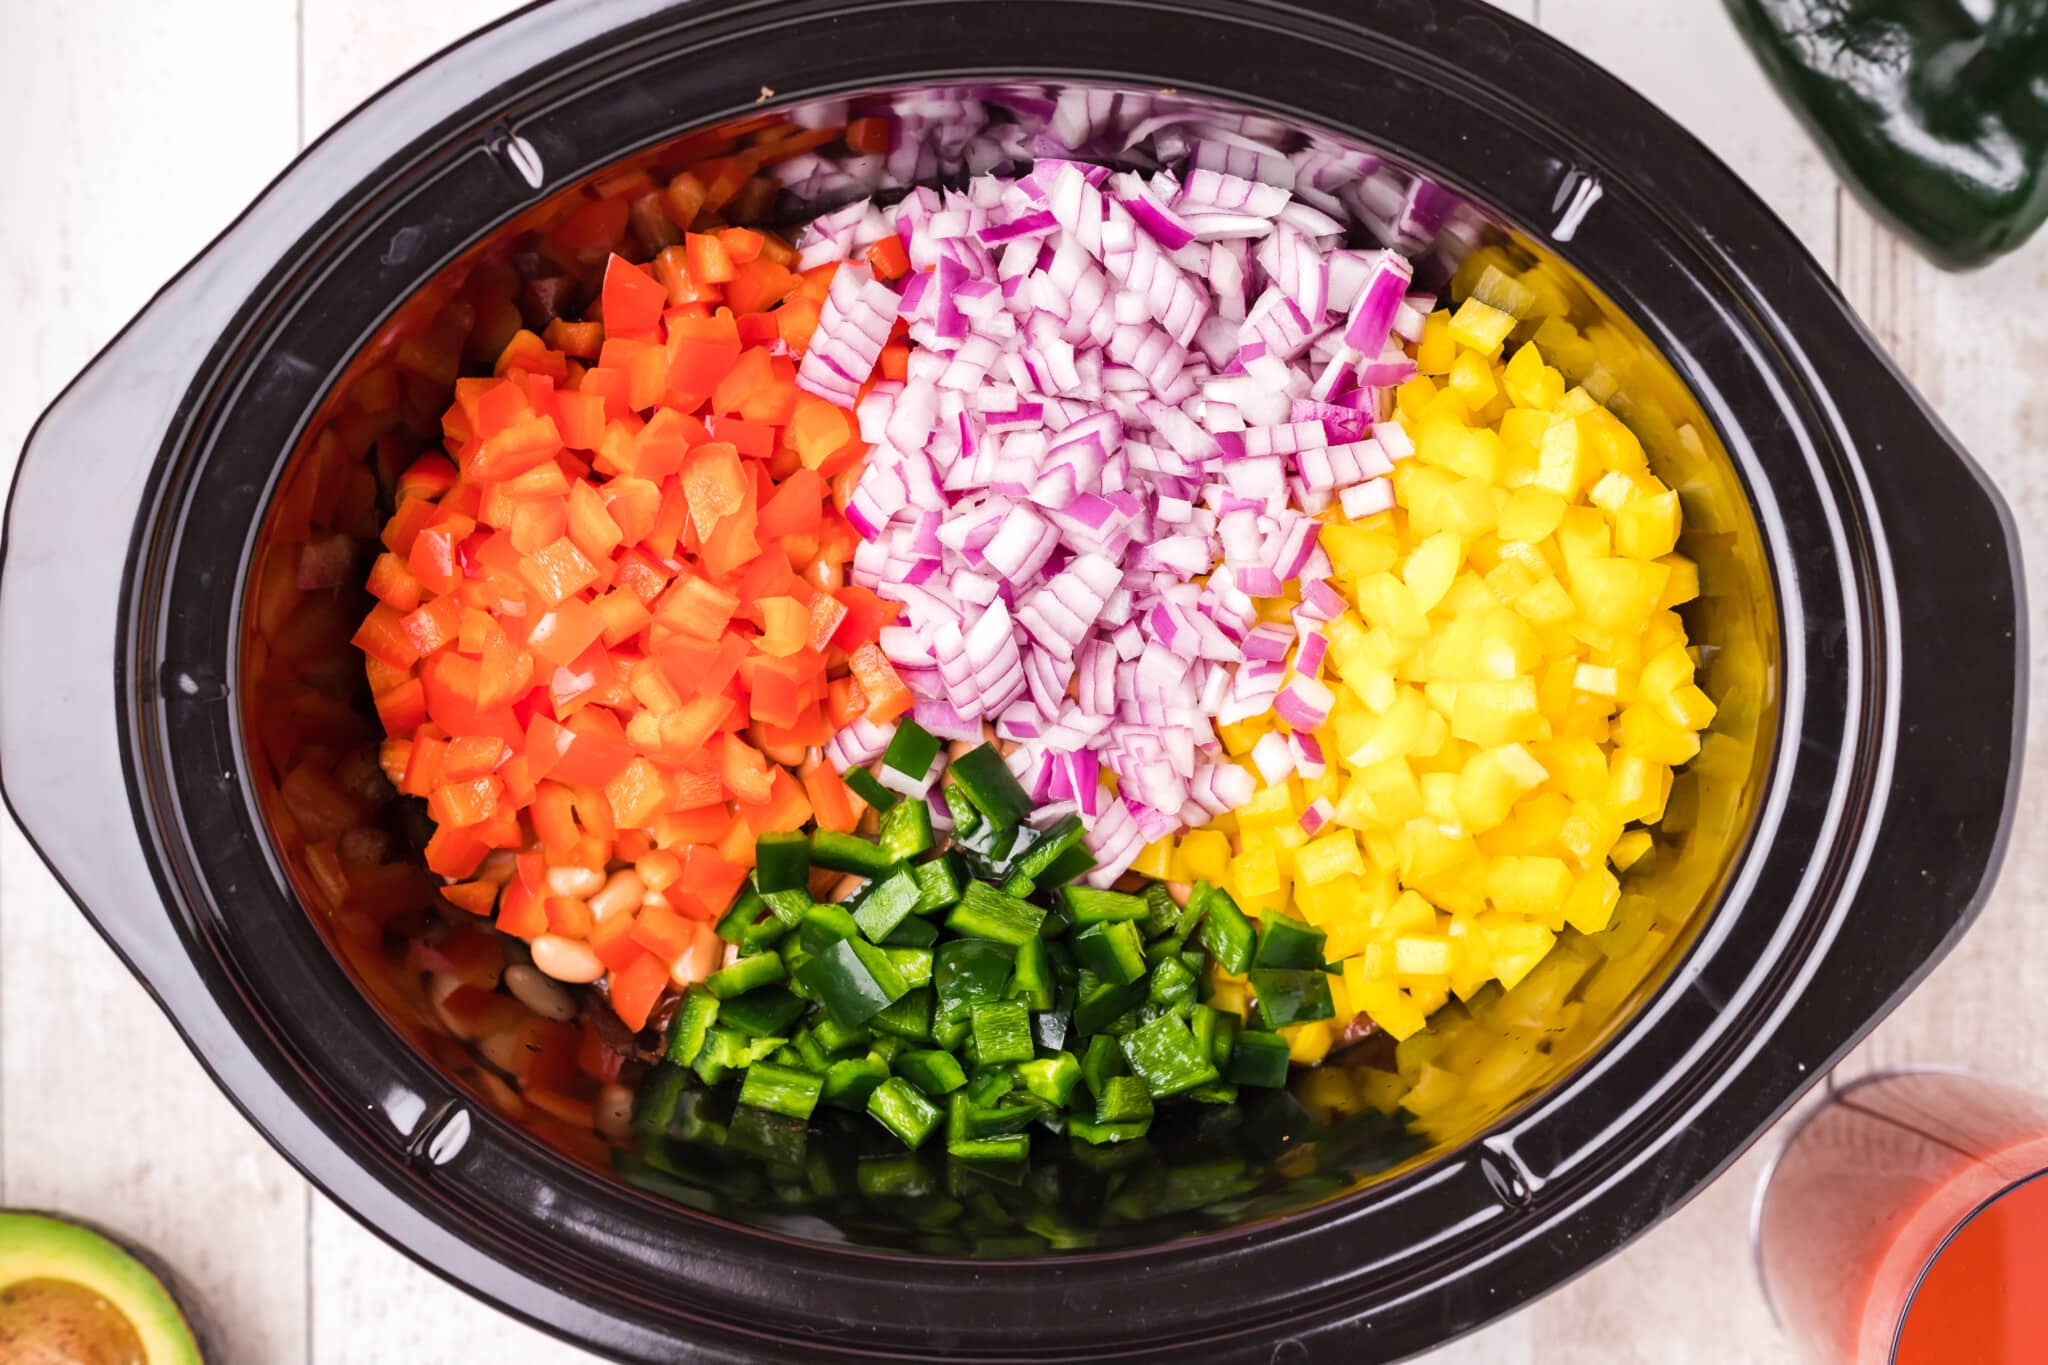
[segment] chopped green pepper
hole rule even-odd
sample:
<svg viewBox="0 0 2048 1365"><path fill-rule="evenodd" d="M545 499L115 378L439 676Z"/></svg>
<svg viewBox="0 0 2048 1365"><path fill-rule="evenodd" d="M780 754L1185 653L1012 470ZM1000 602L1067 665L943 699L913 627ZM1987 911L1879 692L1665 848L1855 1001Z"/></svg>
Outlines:
<svg viewBox="0 0 2048 1365"><path fill-rule="evenodd" d="M739 1103L800 1119L808 1119L818 1103L823 1087L823 1078L813 1073L760 1062L750 1067L745 1074L739 1096Z"/></svg>
<svg viewBox="0 0 2048 1365"><path fill-rule="evenodd" d="M895 1072L911 1082L927 1095L936 1096L948 1094L965 1086L968 1078L957 1059L949 1052L933 1049L919 1049L900 1053L891 1064Z"/></svg>
<svg viewBox="0 0 2048 1365"><path fill-rule="evenodd" d="M928 920L914 914L899 924L883 941L886 947L930 948L937 942L940 928Z"/></svg>
<svg viewBox="0 0 2048 1365"><path fill-rule="evenodd" d="M870 1028L877 1032L912 1041L928 1043L932 1041L932 990L926 986L908 991L868 1021Z"/></svg>
<svg viewBox="0 0 2048 1365"><path fill-rule="evenodd" d="M855 835L819 829L811 835L811 861L819 867L871 878L882 876L892 868L897 860L889 856L878 844Z"/></svg>
<svg viewBox="0 0 2048 1365"><path fill-rule="evenodd" d="M972 1007L971 1021L979 1062L984 1065L1029 1061L1034 1057L1035 1049L1028 1013L1020 1003L1005 1000L978 1004Z"/></svg>
<svg viewBox="0 0 2048 1365"><path fill-rule="evenodd" d="M808 1142L808 1127L804 1118L779 1113L763 1107L743 1104L733 1113L727 1142L734 1151L774 1165L797 1166L803 1162Z"/></svg>
<svg viewBox="0 0 2048 1365"><path fill-rule="evenodd" d="M1070 848L1035 878L1041 886L1059 886L1078 879L1096 867L1094 858L1084 843Z"/></svg>
<svg viewBox="0 0 2048 1365"><path fill-rule="evenodd" d="M957 784L949 783L942 789L942 798L953 821L955 837L963 839L971 837L979 830L983 822L982 816L965 793Z"/></svg>
<svg viewBox="0 0 2048 1365"><path fill-rule="evenodd" d="M1301 970L1319 970L1324 966L1325 931L1277 912L1269 912L1262 916L1258 941L1253 961L1254 967Z"/></svg>
<svg viewBox="0 0 2048 1365"><path fill-rule="evenodd" d="M1197 892L1201 905L1199 935L1201 944L1224 970L1234 975L1242 974L1250 967L1253 957L1255 934L1250 922L1228 892L1218 887L1198 885Z"/></svg>
<svg viewBox="0 0 2048 1365"><path fill-rule="evenodd" d="M1043 909L1007 895L984 882L974 881L968 884L960 902L947 917L945 927L963 938L982 939L1018 945L1037 937L1045 913Z"/></svg>
<svg viewBox="0 0 2048 1365"><path fill-rule="evenodd" d="M1254 969L1249 974L1249 981L1261 1015L1269 1027L1276 1028L1295 1023L1332 1018L1335 1012L1327 975L1319 970L1278 970Z"/></svg>
<svg viewBox="0 0 2048 1365"><path fill-rule="evenodd" d="M750 957L744 957L710 976L704 983L709 992L722 1000L728 1000L785 979L786 974L783 961L779 954L769 951Z"/></svg>
<svg viewBox="0 0 2048 1365"><path fill-rule="evenodd" d="M883 765L913 781L921 781L929 771L941 748L941 742L913 719L904 716L881 756Z"/></svg>
<svg viewBox="0 0 2048 1365"><path fill-rule="evenodd" d="M1003 757L993 744L985 743L952 761L950 768L951 776L970 802L995 828L1004 829L1019 825L1032 810L1029 797L1007 766Z"/></svg>
<svg viewBox="0 0 2048 1365"><path fill-rule="evenodd" d="M1095 1120L1101 1123L1123 1123L1152 1118L1154 1110L1153 1099L1144 1080L1134 1074L1109 1077L1097 1097Z"/></svg>
<svg viewBox="0 0 2048 1365"><path fill-rule="evenodd" d="M1029 1008L1036 1011L1045 1011L1053 1008L1055 1001L1055 986L1049 954L1044 939L1034 938L1017 947L1014 973L1005 993L1008 997L1020 1000Z"/></svg>
<svg viewBox="0 0 2048 1365"><path fill-rule="evenodd" d="M1141 929L1148 940L1160 939L1172 934L1183 910L1163 883L1153 882L1144 887L1143 897L1146 907L1146 917Z"/></svg>
<svg viewBox="0 0 2048 1365"><path fill-rule="evenodd" d="M1289 1050L1286 1040L1277 1034L1247 1029L1237 1036L1225 1075L1233 1084L1270 1087L1285 1086L1288 1074Z"/></svg>
<svg viewBox="0 0 2048 1365"><path fill-rule="evenodd" d="M864 1027L842 1025L831 1019L828 1015L817 1019L812 1026L813 1035L821 1046L830 1054L844 1053L856 1048L865 1048L872 1038L871 1032Z"/></svg>
<svg viewBox="0 0 2048 1365"><path fill-rule="evenodd" d="M805 889L808 884L811 861L811 841L801 833L767 832L756 837L754 884L762 893Z"/></svg>
<svg viewBox="0 0 2048 1365"><path fill-rule="evenodd" d="M706 1084L716 1084L736 1069L747 1065L750 1049L750 1039L735 1029L714 1025L709 1031L691 1067Z"/></svg>
<svg viewBox="0 0 2048 1365"><path fill-rule="evenodd" d="M1061 1051L1050 1057L1036 1059L1022 1063L1017 1070L1018 1079L1029 1093L1060 1109L1066 1106L1082 1078L1080 1065L1071 1053Z"/></svg>
<svg viewBox="0 0 2048 1365"><path fill-rule="evenodd" d="M782 986L767 986L721 1002L716 1029L729 1025L742 1034L754 1037L773 1037L791 1025L807 1008L804 1001Z"/></svg>
<svg viewBox="0 0 2048 1365"><path fill-rule="evenodd" d="M1142 978L1121 984L1102 980L1091 972L1086 977L1074 1012L1073 1023L1075 1032L1083 1036L1100 1033L1112 1026L1128 1012L1144 1001L1146 994L1146 984Z"/></svg>
<svg viewBox="0 0 2048 1365"><path fill-rule="evenodd" d="M719 937L730 943L738 944L742 942L748 929L758 920L766 909L766 904L759 892L750 885L744 888L717 924L715 931Z"/></svg>
<svg viewBox="0 0 2048 1365"><path fill-rule="evenodd" d="M885 954L897 970L907 987L913 988L930 984L933 976L935 959L933 950L926 948L888 945L883 948Z"/></svg>
<svg viewBox="0 0 2048 1365"><path fill-rule="evenodd" d="M799 969L798 980L811 991L832 1020L845 1027L861 1026L906 994L909 988L884 951L858 938L838 939L817 953Z"/></svg>
<svg viewBox="0 0 2048 1365"><path fill-rule="evenodd" d="M668 1060L682 1066L690 1066L701 1050L707 1033L717 1018L721 1003L719 998L708 991L691 990L686 995L675 1017L666 1054Z"/></svg>
<svg viewBox="0 0 2048 1365"><path fill-rule="evenodd" d="M861 1057L836 1061L826 1070L821 1091L821 1102L835 1107L860 1110L865 1108L874 1089L890 1075L888 1063L871 1052Z"/></svg>
<svg viewBox="0 0 2048 1365"><path fill-rule="evenodd" d="M1022 1162L1028 1159L1030 1151L1029 1135L1020 1133L1008 1136L949 1140L947 1148L948 1155L958 1160L987 1163L1010 1162Z"/></svg>
<svg viewBox="0 0 2048 1365"><path fill-rule="evenodd" d="M1172 1005L1192 998L1197 985L1195 974L1175 955L1157 964L1151 972L1148 982L1148 998L1152 1003Z"/></svg>
<svg viewBox="0 0 2048 1365"><path fill-rule="evenodd" d="M805 913L816 903L805 888L799 887L786 890L764 892L762 897L776 922L785 928L793 928L800 924Z"/></svg>
<svg viewBox="0 0 2048 1365"><path fill-rule="evenodd" d="M1129 1067L1124 1054L1116 1039L1102 1034L1090 1039L1079 1064L1082 1077L1092 1095L1100 1097L1108 1080L1116 1076L1129 1074Z"/></svg>
<svg viewBox="0 0 2048 1365"><path fill-rule="evenodd" d="M1141 1139L1149 1132L1150 1117L1136 1121L1104 1123L1075 1115L1068 1118L1068 1131L1074 1138L1092 1145L1101 1145Z"/></svg>
<svg viewBox="0 0 2048 1365"><path fill-rule="evenodd" d="M835 941L861 936L858 923L844 907L836 904L818 903L806 910L799 933L799 941L806 950L813 953L823 950Z"/></svg>
<svg viewBox="0 0 2048 1365"><path fill-rule="evenodd" d="M852 919L870 942L880 943L916 908L921 892L918 880L910 868L902 867L880 879L868 883L851 907Z"/></svg>
<svg viewBox="0 0 2048 1365"><path fill-rule="evenodd" d="M845 784L868 805L879 813L885 813L896 805L902 798L896 793L883 786L866 768L855 766L842 775Z"/></svg>
<svg viewBox="0 0 2048 1365"><path fill-rule="evenodd" d="M643 1082L635 1095L631 1123L636 1132L657 1136L665 1134L668 1130L687 1083L687 1072L682 1065L661 1064Z"/></svg>
<svg viewBox="0 0 2048 1365"><path fill-rule="evenodd" d="M1127 920L1106 920L1094 923L1073 937L1072 942L1075 953L1082 965L1105 981L1115 985L1137 982L1145 975L1146 966L1142 941L1135 924ZM1133 896L1133 901L1142 909L1142 902Z"/></svg>
<svg viewBox="0 0 2048 1365"><path fill-rule="evenodd" d="M1204 1047L1212 1063L1220 1070L1226 1073L1241 1026L1241 1020L1237 1014L1203 1005L1197 1005L1190 1019L1191 1030L1199 1043Z"/></svg>
<svg viewBox="0 0 2048 1365"><path fill-rule="evenodd" d="M943 1117L939 1109L902 1078L893 1076L877 1085L867 1100L866 1110L907 1147L914 1150L921 1146L938 1127Z"/></svg>
<svg viewBox="0 0 2048 1365"><path fill-rule="evenodd" d="M904 801L881 816L877 842L883 853L893 861L903 861L928 851L933 847L935 839L929 806L921 799Z"/></svg>
<svg viewBox="0 0 2048 1365"><path fill-rule="evenodd" d="M933 979L936 996L938 1017L944 1020L967 1018L975 1004L1001 999L1012 972L1017 950L1008 945L984 940L953 940L941 944L936 950Z"/></svg>
<svg viewBox="0 0 2048 1365"><path fill-rule="evenodd" d="M1178 1017L1165 1013L1121 1038L1121 1046L1133 1073L1143 1081L1153 1098L1165 1098L1217 1080L1219 1075L1208 1054ZM1118 1117L1099 1113L1100 1118Z"/></svg>
<svg viewBox="0 0 2048 1365"><path fill-rule="evenodd" d="M1086 830L1078 815L1068 814L1044 830L1037 833L1016 859L1016 873L1041 885L1050 885L1045 874L1072 850L1082 845Z"/></svg>
<svg viewBox="0 0 2048 1365"><path fill-rule="evenodd" d="M1148 907L1143 897L1129 894L1080 886L1066 886L1060 890L1059 899L1074 923L1083 926L1106 922L1141 921L1147 919Z"/></svg>

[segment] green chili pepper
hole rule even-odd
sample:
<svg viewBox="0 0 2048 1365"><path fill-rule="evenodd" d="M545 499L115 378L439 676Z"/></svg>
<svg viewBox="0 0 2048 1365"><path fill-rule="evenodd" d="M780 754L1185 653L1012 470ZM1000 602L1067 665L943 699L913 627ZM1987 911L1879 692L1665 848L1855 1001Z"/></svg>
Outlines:
<svg viewBox="0 0 2048 1365"><path fill-rule="evenodd" d="M1979 265L2021 245L2048 216L2048 6L2041 0L1727 0L1728 8L1780 90L1845 176L1874 209L1940 263L1953 269Z"/></svg>

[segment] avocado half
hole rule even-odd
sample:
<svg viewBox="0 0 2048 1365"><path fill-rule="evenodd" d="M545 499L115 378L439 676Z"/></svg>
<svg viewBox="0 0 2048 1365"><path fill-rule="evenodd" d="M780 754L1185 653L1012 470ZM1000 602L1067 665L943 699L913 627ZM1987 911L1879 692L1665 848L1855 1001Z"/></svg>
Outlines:
<svg viewBox="0 0 2048 1365"><path fill-rule="evenodd" d="M186 1318L165 1284L135 1256L106 1237L87 1228L37 1214L0 1211L0 1360L12 1365L203 1365L201 1353Z"/></svg>

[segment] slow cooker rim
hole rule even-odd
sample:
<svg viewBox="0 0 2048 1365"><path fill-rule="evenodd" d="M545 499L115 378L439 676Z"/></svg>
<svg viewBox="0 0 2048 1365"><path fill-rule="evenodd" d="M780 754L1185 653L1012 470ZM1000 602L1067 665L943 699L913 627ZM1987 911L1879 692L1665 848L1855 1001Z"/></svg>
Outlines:
<svg viewBox="0 0 2048 1365"><path fill-rule="evenodd" d="M1183 1243L1175 1243L1167 1248L1152 1248L1148 1253L1154 1256L1181 1251L1184 1247L1189 1254L1199 1254L1201 1242L1211 1241L1228 1241L1238 1235L1232 1232L1218 1232L1199 1238L1190 1239ZM1516 1116L1507 1126L1511 1127L1533 1124L1540 1120L1541 1099L1528 1106L1527 1111ZM1293 1216L1327 1222L1333 1220L1332 1211L1326 1207L1313 1212ZM599 161L616 160L619 155L629 153L631 149L624 146L608 147ZM1441 1156L1429 1164L1433 1167L1439 1166L1450 1167L1457 1163L1459 1153L1453 1152ZM588 172L597 162L589 161L565 178L574 179ZM1393 1191L1384 1185L1367 1194L1350 1197L1354 1199L1370 1198L1385 1188L1390 1196ZM1287 115L1297 121L1304 121L1304 111L1289 108ZM680 128L664 130L659 136L647 139L652 142L679 132ZM1622 1039L1618 1036L1607 1043L1608 1049L1618 1048ZM1021 74L1006 68L1002 75L1015 79ZM806 96L834 92L828 91L816 91L806 89ZM701 126L703 119L693 119L688 122L694 126ZM1632 1020L1623 1031L1636 1026L1636 1021ZM1076 1258L1085 1261L1099 1259L1095 1257ZM1752 487L1753 497L1758 495L1759 490ZM1498 1148L1487 1148L1487 1150L1498 1154ZM1030 74L1035 77L1039 74L1035 68ZM1240 95L1236 102L1245 103ZM489 229L485 229L481 235L488 235ZM1736 862L1740 865L1743 860L1739 857ZM1642 1013L1648 1014L1647 1005ZM865 1254L857 1251L850 1254ZM981 73L985 75L992 75L995 73ZM849 1254L836 1248L842 1254ZM1288 1220L1281 1220L1284 1225Z"/></svg>

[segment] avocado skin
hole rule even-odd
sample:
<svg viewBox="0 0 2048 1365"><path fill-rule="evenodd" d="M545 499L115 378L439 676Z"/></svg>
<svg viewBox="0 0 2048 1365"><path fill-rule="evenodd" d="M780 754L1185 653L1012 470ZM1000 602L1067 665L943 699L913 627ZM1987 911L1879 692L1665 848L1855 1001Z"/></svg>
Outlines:
<svg viewBox="0 0 2048 1365"><path fill-rule="evenodd" d="M11 1288L41 1281L79 1287L99 1296L127 1321L142 1349L144 1365L204 1365L203 1357L182 1309L163 1282L135 1256L98 1232L42 1214L0 1211L0 1302ZM32 1325L10 1323L6 1309L0 1306L0 1359L16 1344L12 1332L39 1330ZM42 1344L31 1338L18 1343L29 1351ZM31 1292L22 1296L29 1303L48 1296Z"/></svg>

